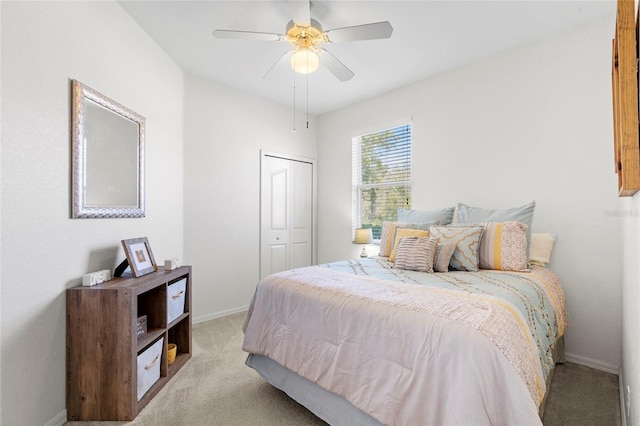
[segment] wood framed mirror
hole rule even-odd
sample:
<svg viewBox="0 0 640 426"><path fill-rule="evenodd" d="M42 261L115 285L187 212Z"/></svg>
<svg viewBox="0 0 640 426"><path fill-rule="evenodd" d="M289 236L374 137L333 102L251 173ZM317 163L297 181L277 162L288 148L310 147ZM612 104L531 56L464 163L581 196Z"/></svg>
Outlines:
<svg viewBox="0 0 640 426"><path fill-rule="evenodd" d="M145 118L140 115L76 80L72 81L72 218L136 218L145 216L144 179L144 140Z"/></svg>

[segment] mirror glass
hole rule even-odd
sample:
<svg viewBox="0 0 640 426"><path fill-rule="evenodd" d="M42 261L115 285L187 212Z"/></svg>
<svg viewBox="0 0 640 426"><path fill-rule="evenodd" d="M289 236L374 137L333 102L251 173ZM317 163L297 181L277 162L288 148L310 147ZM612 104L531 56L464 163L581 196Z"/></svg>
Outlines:
<svg viewBox="0 0 640 426"><path fill-rule="evenodd" d="M144 217L144 160L143 153L144 131L144 118L136 113L77 81L72 81L73 109L72 113L73 131L73 206L72 218Z"/></svg>

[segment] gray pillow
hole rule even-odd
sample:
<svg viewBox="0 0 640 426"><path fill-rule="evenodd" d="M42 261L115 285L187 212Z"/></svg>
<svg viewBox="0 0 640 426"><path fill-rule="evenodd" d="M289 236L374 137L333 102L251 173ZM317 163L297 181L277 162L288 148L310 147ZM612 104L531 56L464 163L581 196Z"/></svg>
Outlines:
<svg viewBox="0 0 640 426"><path fill-rule="evenodd" d="M453 218L454 206L449 208L446 208L437 210L425 211L420 210L398 209L398 221L405 223L421 223L425 222L438 221L440 225L446 225L451 223Z"/></svg>

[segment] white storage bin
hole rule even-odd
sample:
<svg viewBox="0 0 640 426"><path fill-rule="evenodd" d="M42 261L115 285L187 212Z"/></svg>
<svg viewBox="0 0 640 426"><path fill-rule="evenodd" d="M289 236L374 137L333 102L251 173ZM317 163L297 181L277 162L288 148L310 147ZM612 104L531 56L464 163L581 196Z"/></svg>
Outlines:
<svg viewBox="0 0 640 426"><path fill-rule="evenodd" d="M167 324L169 324L184 313L187 277L186 277L169 285L167 289Z"/></svg>
<svg viewBox="0 0 640 426"><path fill-rule="evenodd" d="M137 356L137 399L139 402L144 395L160 377L160 368L162 356L164 336L151 346Z"/></svg>

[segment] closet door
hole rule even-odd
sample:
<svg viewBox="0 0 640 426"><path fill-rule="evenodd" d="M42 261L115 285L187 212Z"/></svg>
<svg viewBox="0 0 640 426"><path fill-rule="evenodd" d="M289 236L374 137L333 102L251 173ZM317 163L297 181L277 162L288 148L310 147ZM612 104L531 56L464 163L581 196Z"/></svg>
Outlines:
<svg viewBox="0 0 640 426"><path fill-rule="evenodd" d="M260 277L262 278L272 273L313 264L313 212L314 207L313 186L313 163L305 161L279 157L271 155L263 155L261 167L261 224Z"/></svg>

